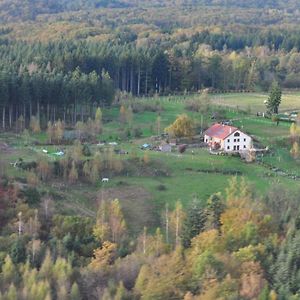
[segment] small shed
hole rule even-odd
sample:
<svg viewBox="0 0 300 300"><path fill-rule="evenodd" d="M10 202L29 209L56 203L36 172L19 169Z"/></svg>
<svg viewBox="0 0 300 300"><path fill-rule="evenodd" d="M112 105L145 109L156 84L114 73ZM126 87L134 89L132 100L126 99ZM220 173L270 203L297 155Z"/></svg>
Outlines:
<svg viewBox="0 0 300 300"><path fill-rule="evenodd" d="M151 145L146 143L142 145L141 148L143 150L147 150L151 148Z"/></svg>
<svg viewBox="0 0 300 300"><path fill-rule="evenodd" d="M159 150L162 152L166 152L165 153L173 151L172 150L172 146L168 143L163 143L159 146Z"/></svg>

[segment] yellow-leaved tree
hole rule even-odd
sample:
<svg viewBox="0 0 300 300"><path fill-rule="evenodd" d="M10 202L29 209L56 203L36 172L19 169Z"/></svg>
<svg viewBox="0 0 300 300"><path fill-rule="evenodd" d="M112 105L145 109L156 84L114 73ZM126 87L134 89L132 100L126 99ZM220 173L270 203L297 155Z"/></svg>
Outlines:
<svg viewBox="0 0 300 300"><path fill-rule="evenodd" d="M126 231L126 225L121 208L120 203L118 199L111 201L103 201L101 198L101 204L98 213L96 226L94 228L94 236L100 241L111 241L115 243L119 243L125 235Z"/></svg>
<svg viewBox="0 0 300 300"><path fill-rule="evenodd" d="M194 126L195 128L194 122L192 119L185 114L180 114L176 119L173 124L172 124L164 130L173 137L191 137L193 134L194 136L195 131Z"/></svg>

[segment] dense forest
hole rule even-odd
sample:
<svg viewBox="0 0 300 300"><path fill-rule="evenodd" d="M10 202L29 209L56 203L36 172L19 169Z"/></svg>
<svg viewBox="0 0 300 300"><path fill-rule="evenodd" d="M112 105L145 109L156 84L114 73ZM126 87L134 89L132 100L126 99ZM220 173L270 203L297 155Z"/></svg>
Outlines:
<svg viewBox="0 0 300 300"><path fill-rule="evenodd" d="M198 3L184 6L180 3L163 2L164 6L157 8L155 2L150 2L145 6L139 3L130 8L115 8L107 7L97 8L101 1L77 2L33 2L28 11L36 13L36 18L33 22L25 18L9 19L12 13L24 15L22 11L12 10L4 0L1 12L4 23L0 29L0 85L2 116L2 128L10 127L21 115L28 121L32 115L38 115L45 120L44 124L51 119L60 118L74 124L78 118L87 119L96 105L106 105L112 103L117 90L139 96L191 92L196 92L204 88L220 91L240 91L267 90L275 79L285 88L299 88L300 27L296 25L299 18L298 10L282 11L278 1L278 8L271 10L235 7L228 9L221 6L203 6ZM293 2L288 2L286 8L293 8ZM73 9L67 6L71 3L78 7ZM85 7L96 7L92 11Z"/></svg>

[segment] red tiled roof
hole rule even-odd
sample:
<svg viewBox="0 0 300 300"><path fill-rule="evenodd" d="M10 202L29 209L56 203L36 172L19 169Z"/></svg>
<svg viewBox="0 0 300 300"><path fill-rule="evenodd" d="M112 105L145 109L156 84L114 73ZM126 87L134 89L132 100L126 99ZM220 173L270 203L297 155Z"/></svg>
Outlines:
<svg viewBox="0 0 300 300"><path fill-rule="evenodd" d="M217 123L213 125L204 132L204 134L209 136L212 137L218 138L223 140L224 139L231 134L237 130L238 130L238 128L231 126L220 124Z"/></svg>

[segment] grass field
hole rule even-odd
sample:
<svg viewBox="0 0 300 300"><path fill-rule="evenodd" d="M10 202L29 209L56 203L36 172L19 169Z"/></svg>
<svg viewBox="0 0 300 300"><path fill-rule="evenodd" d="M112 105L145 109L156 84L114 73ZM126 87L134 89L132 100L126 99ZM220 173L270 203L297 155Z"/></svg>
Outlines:
<svg viewBox="0 0 300 300"><path fill-rule="evenodd" d="M265 112L265 106L264 101L268 99L268 94L262 93L237 93L235 94L220 94L211 96L212 102L216 105L230 107L235 109L238 107L239 109L246 110L250 111L255 114L257 112ZM282 101L280 107L280 112L291 111L300 111L300 92L283 92Z"/></svg>
<svg viewBox="0 0 300 300"><path fill-rule="evenodd" d="M158 225L161 219L161 212L167 202L172 208L178 199L186 206L192 199L196 198L204 204L210 195L218 191L224 194L229 180L236 173L239 178L243 177L253 186L253 190L259 197L263 197L269 189L276 185L295 190L300 189L300 181L279 175L264 164L270 165L290 173L300 176L300 163L291 158L289 151L290 146L279 142L289 137L289 124L281 122L278 126L270 120L258 117L252 114L248 114L236 108L246 109L251 104L251 111L262 110L263 94L234 94L215 97L223 97L223 103L219 103L213 95L213 105L210 112L203 116L196 112L186 111L184 102L188 97L171 99L167 96L159 100L155 98L142 100L154 103L158 101L163 108L160 112L161 120L161 131L175 120L177 115L184 113L189 114L199 125L202 120L205 127L216 121L210 119L212 111L217 111L219 106L223 106L224 117L233 120L234 125L249 133L264 146L272 148L271 155L263 156L263 164L256 163L248 164L235 157L214 156L209 154L206 149L194 149L194 154L189 148L182 156L175 152L169 154L152 151L147 151L151 164L168 170L169 176L152 176L146 175L122 176L112 177L107 185L100 182L94 185L85 183L80 183L73 185L64 184L54 179L42 184L39 188L44 192L51 193L56 200L58 212L66 214L79 214L95 218L99 199L120 199L131 232L137 234L145 226L152 228ZM151 112L147 111L134 114L132 122L132 128L140 128L143 133L141 138L130 138L124 141L124 126L119 123L119 107L102 110L105 122L103 133L98 140L115 141L119 143L118 148L124 149L142 158L145 152L140 149L140 145L146 142L151 142L150 136L157 134L156 121L159 112ZM10 147L9 151L1 153L1 159L9 163L21 158L27 161L35 160L40 156L54 160L49 155L42 153L43 146L33 146L34 139L41 142L46 140L46 134L32 135L29 141L25 142L24 137L8 133L0 135L0 143L7 143ZM281 108L287 110L296 109L298 93L285 95ZM7 169L7 174L20 178L26 178L26 172L18 170L9 165ZM56 146L46 146L48 151L56 151ZM98 146L94 145L90 148L95 152Z"/></svg>

